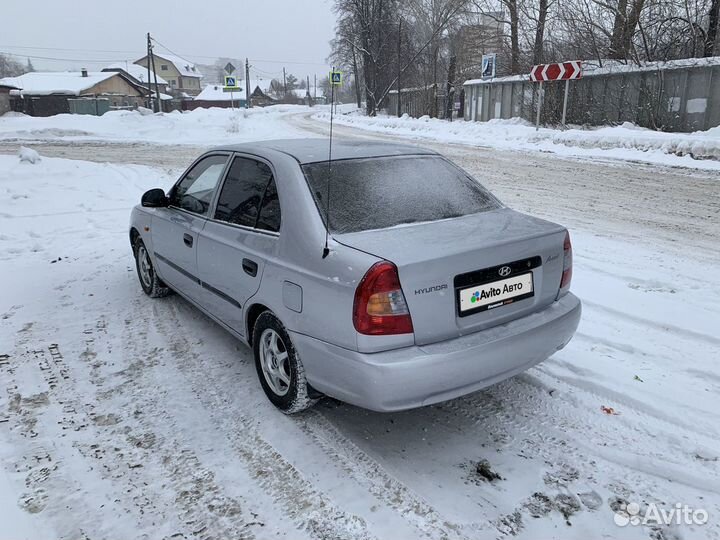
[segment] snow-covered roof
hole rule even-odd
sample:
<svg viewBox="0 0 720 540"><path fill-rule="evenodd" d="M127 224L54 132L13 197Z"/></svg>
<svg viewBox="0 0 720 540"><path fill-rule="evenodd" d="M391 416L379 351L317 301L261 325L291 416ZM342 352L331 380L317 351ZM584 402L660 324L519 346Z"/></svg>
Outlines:
<svg viewBox="0 0 720 540"><path fill-rule="evenodd" d="M122 62L112 64L102 69L103 72L114 71L123 71L131 76L141 83L145 84L147 77L147 68L136 64ZM155 75L157 75L157 84L167 86L168 82L159 75L155 74L151 71L151 80L150 82L154 84L155 80Z"/></svg>
<svg viewBox="0 0 720 540"><path fill-rule="evenodd" d="M198 95L194 97L195 100L218 101L230 101L231 97L231 92L223 92L223 86L219 85L209 85L202 90ZM240 86L237 90L233 92L233 99L245 99L245 89L243 85L243 81L240 81Z"/></svg>
<svg viewBox="0 0 720 540"><path fill-rule="evenodd" d="M181 76L189 77L202 78L203 76L194 64L180 57L170 54L160 53L162 54L155 53L154 56L165 60L173 65L177 69ZM155 62L156 70L158 67L157 58Z"/></svg>
<svg viewBox="0 0 720 540"><path fill-rule="evenodd" d="M196 96L193 98L198 100L221 101L230 100L230 93L224 93L222 85L208 85ZM250 79L250 85L249 89L251 94L258 86L265 94L269 91L272 79ZM241 98L245 98L245 80L240 80L238 83L238 89L234 93L236 99L239 93ZM302 97L306 96L303 92Z"/></svg>
<svg viewBox="0 0 720 540"><path fill-rule="evenodd" d="M88 72L86 77L82 77L82 72L32 72L16 77L11 77L0 79L0 83L14 86L24 93L35 95L41 95L64 94L77 95L114 76L119 76L118 72Z"/></svg>
<svg viewBox="0 0 720 540"><path fill-rule="evenodd" d="M596 76L648 71L683 69L699 67L720 65L720 56L704 58L690 58L666 61L644 62L640 65L629 63L625 63L615 60L603 60L601 66L597 59L582 61L583 69L583 77L589 77ZM476 79L464 81L464 85L513 82L530 80L530 74L520 74L490 79Z"/></svg>
<svg viewBox="0 0 720 540"><path fill-rule="evenodd" d="M308 89L303 89L297 88L292 90L292 92L296 97L300 99L304 99L307 97ZM310 87L309 89L309 93L311 97L315 97L315 90L317 90L318 97L323 95L322 89L318 87L317 89Z"/></svg>

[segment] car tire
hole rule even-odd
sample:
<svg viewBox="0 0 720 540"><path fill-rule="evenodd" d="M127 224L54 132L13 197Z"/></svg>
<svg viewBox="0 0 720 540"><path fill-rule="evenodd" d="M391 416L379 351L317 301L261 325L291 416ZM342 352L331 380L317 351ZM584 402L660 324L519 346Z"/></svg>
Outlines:
<svg viewBox="0 0 720 540"><path fill-rule="evenodd" d="M135 242L134 248L134 252L136 264L136 269L141 286L146 295L152 298L157 298L167 296L172 290L157 276L148 251L142 239L138 237Z"/></svg>
<svg viewBox="0 0 720 540"><path fill-rule="evenodd" d="M259 315L255 323L253 331L253 349L257 373L262 387L268 398L276 407L286 414L294 414L309 408L317 402L318 398L310 395L317 395L308 384L306 379L303 365L286 329L273 313L266 311Z"/></svg>

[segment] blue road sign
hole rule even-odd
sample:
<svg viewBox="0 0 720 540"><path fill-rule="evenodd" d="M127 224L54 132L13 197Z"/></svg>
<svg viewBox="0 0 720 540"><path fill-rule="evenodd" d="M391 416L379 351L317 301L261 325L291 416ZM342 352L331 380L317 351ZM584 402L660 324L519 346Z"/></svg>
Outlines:
<svg viewBox="0 0 720 540"><path fill-rule="evenodd" d="M330 74L330 83L333 85L341 85L342 83L342 72L338 71L331 71Z"/></svg>
<svg viewBox="0 0 720 540"><path fill-rule="evenodd" d="M228 87L233 88L237 87L237 80L235 76L225 76L225 87Z"/></svg>

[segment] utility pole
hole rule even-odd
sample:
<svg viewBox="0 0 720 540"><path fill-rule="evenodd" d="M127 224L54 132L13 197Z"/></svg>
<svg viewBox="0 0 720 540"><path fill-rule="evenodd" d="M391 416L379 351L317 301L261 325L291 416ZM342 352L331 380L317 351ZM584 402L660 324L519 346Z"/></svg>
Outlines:
<svg viewBox="0 0 720 540"><path fill-rule="evenodd" d="M246 56L245 69L245 75L246 105L246 109L252 107L251 102L250 84L249 67L249 61Z"/></svg>
<svg viewBox="0 0 720 540"><path fill-rule="evenodd" d="M147 85L148 93L147 100L148 98L147 104L148 108L154 110L152 103L151 77L151 65L150 63L151 39L149 31L147 34L147 54L146 58L147 62Z"/></svg>
<svg viewBox="0 0 720 540"><path fill-rule="evenodd" d="M160 95L159 88L157 80L157 72L155 66L153 49L151 44L150 49L150 56L152 63L152 69L154 77L156 96L156 108L157 108L156 112L162 112Z"/></svg>
<svg viewBox="0 0 720 540"><path fill-rule="evenodd" d="M286 70L284 66L283 68L283 89L285 97L287 96L287 91L286 74Z"/></svg>
<svg viewBox="0 0 720 540"><path fill-rule="evenodd" d="M317 97L317 76L315 73L314 78L314 85L313 96L316 101Z"/></svg>
<svg viewBox="0 0 720 540"><path fill-rule="evenodd" d="M312 103L312 98L310 92L309 79L309 75L307 75L306 78L306 93L308 98L309 106L312 106L313 102Z"/></svg>
<svg viewBox="0 0 720 540"><path fill-rule="evenodd" d="M397 118L401 117L401 40L402 18L400 18L399 22L398 33L397 56Z"/></svg>

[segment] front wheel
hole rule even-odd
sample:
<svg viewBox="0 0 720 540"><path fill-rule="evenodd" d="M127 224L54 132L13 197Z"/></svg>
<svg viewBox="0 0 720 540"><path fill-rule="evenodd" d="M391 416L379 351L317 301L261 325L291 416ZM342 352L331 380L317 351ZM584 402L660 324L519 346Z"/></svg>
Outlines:
<svg viewBox="0 0 720 540"><path fill-rule="evenodd" d="M262 386L269 400L278 408L286 414L293 414L306 409L313 405L317 400L310 397L303 365L284 326L271 312L267 311L260 315L256 321L253 333L253 347L257 372Z"/></svg>
<svg viewBox="0 0 720 540"><path fill-rule="evenodd" d="M136 269L141 286L144 292L150 297L155 298L167 296L171 290L157 276L148 251L142 239L138 237L135 243L135 249Z"/></svg>

